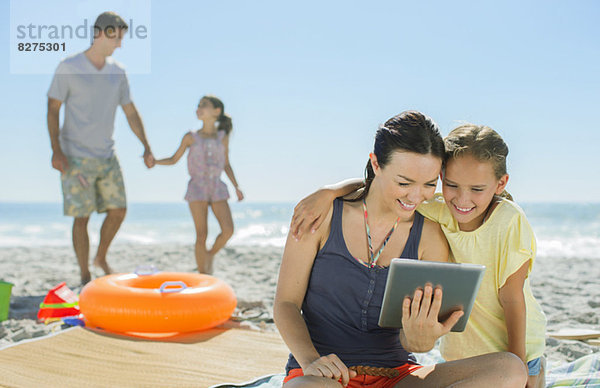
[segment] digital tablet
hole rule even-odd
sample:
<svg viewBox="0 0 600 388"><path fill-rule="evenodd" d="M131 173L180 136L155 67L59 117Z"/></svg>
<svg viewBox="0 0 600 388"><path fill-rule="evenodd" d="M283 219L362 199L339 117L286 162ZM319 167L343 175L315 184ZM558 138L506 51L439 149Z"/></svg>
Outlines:
<svg viewBox="0 0 600 388"><path fill-rule="evenodd" d="M435 286L441 286L443 291L442 305L437 319L441 322L448 318L454 311L463 310L464 314L450 331L457 332L464 331L486 268L482 265L470 264L446 263L408 259L392 259L389 269L379 321L380 327L402 328L402 306L405 296L412 297L416 288L423 288L427 282Z"/></svg>

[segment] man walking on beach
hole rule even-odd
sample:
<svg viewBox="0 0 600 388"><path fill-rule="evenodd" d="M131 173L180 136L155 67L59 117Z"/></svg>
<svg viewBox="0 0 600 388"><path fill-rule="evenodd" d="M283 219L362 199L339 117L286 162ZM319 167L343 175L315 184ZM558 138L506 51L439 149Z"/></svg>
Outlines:
<svg viewBox="0 0 600 388"><path fill-rule="evenodd" d="M64 59L58 66L48 93L48 107L47 122L52 148L52 167L60 171L61 176L65 215L74 217L72 239L80 270L82 285L91 280L89 268L89 238L87 228L90 215L94 211L107 213L101 228L100 240L97 253L93 263L109 275L112 271L106 260L107 251L126 214L126 197L121 169L113 147L114 122L117 106L121 105L131 129L144 146L144 162L148 168L153 167L155 162L145 134L143 124L135 106L130 98L128 82L124 68L110 57L121 44L122 38L128 27L124 20L114 12L104 12L98 16L94 25L94 39L90 48L83 52ZM59 112L62 104L66 105L63 126L59 131Z"/></svg>

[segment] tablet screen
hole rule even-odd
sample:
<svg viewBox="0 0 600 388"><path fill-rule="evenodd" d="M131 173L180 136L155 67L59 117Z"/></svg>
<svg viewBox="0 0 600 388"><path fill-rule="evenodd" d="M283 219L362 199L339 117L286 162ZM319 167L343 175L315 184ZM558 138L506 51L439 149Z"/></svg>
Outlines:
<svg viewBox="0 0 600 388"><path fill-rule="evenodd" d="M408 259L392 259L390 266L378 326L398 328L402 328L402 304L405 296L413 297L415 289L424 287L426 283L430 283L434 286L441 286L443 293L442 305L438 317L439 321L444 321L455 311L463 309L464 314L451 331L458 332L464 331L478 291L485 269L484 265L468 264L446 263Z"/></svg>

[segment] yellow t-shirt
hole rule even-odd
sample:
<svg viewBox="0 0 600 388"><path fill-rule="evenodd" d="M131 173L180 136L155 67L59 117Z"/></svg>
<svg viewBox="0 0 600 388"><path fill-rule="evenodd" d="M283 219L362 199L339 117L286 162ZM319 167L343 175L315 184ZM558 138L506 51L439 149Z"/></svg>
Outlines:
<svg viewBox="0 0 600 388"><path fill-rule="evenodd" d="M486 269L478 294L465 331L461 333L450 333L442 337L440 351L447 361L499 351L508 351L508 340L504 312L498 296L499 291L509 277L519 269L527 260L531 260L528 275L531 271L536 252L536 240L532 229L522 209L513 202L505 199L500 202L483 225L471 232L460 231L458 224L447 207L441 194L437 194L433 199L419 206L418 211L426 217L439 223L448 241L450 248L450 261L461 263L473 263L485 265ZM546 316L533 296L527 276L523 289L526 306L526 344L527 362L544 355Z"/></svg>

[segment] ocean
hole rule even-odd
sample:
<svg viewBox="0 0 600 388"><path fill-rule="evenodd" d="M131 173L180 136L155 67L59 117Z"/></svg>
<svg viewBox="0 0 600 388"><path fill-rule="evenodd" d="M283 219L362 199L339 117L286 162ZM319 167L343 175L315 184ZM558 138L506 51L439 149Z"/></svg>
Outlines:
<svg viewBox="0 0 600 388"><path fill-rule="evenodd" d="M520 205L525 211L537 237L539 257L600 259L600 204L569 204L525 203ZM62 216L62 203L0 203L0 247L70 246L72 218ZM113 244L193 244L195 235L192 219L186 203L130 203L127 216ZM236 231L229 245L284 246L294 205L293 203L270 203L230 202ZM93 214L90 220L89 229L91 244L97 244L103 215ZM209 217L209 241L215 237L218 231L218 223L211 213Z"/></svg>

